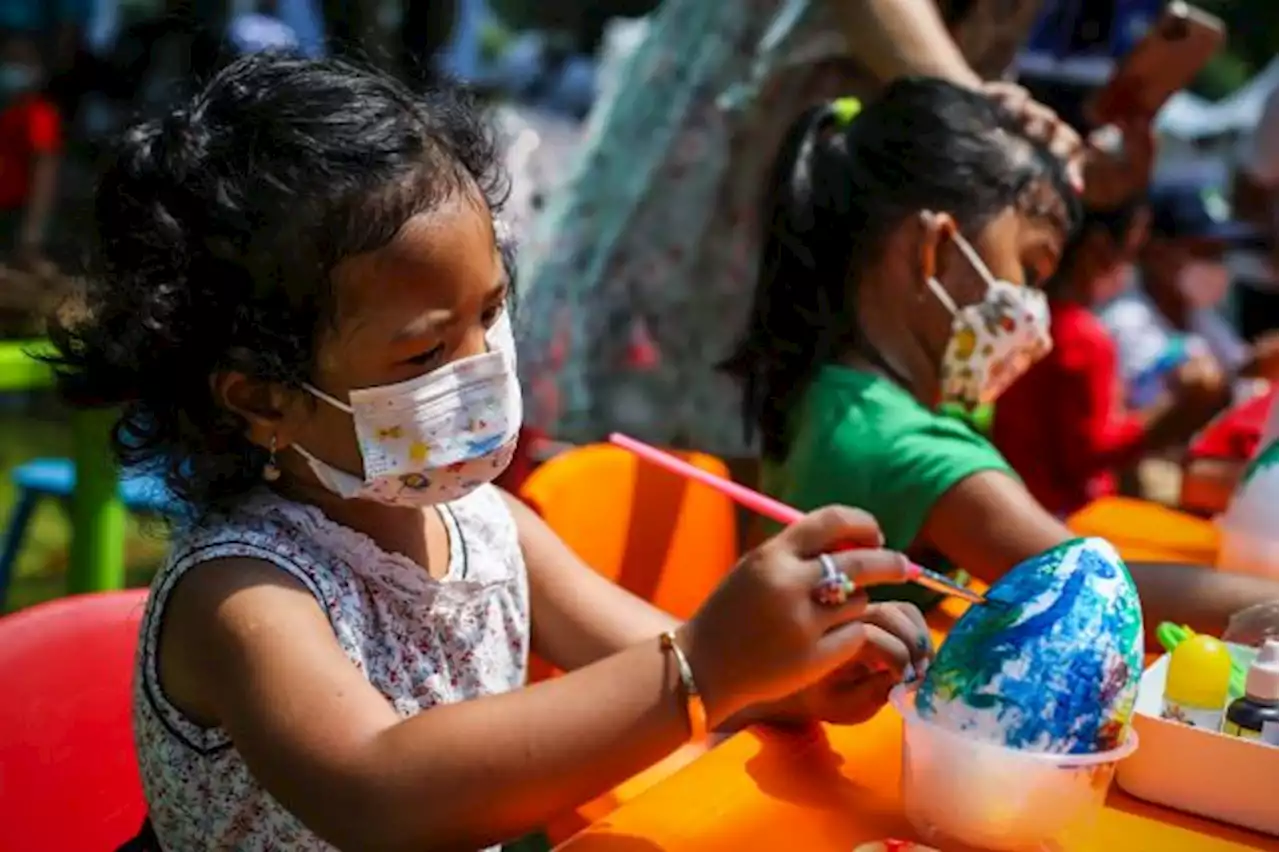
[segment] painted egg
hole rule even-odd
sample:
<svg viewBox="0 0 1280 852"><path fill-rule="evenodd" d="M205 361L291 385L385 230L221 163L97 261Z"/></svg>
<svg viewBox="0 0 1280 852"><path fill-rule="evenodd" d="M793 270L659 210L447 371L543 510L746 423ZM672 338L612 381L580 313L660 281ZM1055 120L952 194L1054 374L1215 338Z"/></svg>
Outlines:
<svg viewBox="0 0 1280 852"><path fill-rule="evenodd" d="M1144 645L1141 610L1133 580L1115 549L1104 540L1094 538L1072 540L1017 565L989 589L987 605L970 607L953 628L923 678L917 698L919 715L951 730L1017 749L1064 754L1083 754L1112 749L1126 738L1142 668Z"/></svg>

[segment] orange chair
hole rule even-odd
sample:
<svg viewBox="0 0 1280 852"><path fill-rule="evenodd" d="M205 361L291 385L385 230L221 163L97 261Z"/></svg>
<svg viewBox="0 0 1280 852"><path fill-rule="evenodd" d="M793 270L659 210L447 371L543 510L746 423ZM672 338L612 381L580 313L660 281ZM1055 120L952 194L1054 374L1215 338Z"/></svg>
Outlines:
<svg viewBox="0 0 1280 852"><path fill-rule="evenodd" d="M5 687L0 703L0 850L113 849L137 833L143 821L145 806L134 752L131 721L131 680L146 589L68 597L39 605L0 618L0 681Z"/></svg>
<svg viewBox="0 0 1280 852"><path fill-rule="evenodd" d="M567 451L542 465L526 480L519 494L579 556L598 572L665 611L682 618L689 617L737 560L736 508L728 498L711 489L686 480L643 461L627 451L610 445L589 445ZM728 478L728 469L720 459L699 453L677 454L701 469Z"/></svg>
<svg viewBox="0 0 1280 852"><path fill-rule="evenodd" d="M589 445L567 451L543 464L525 482L519 493L580 557L596 571L680 619L690 616L734 564L737 557L736 513L732 502L712 489L692 483L640 460L628 451L609 445ZM702 754L705 747L690 745L550 825L547 833L556 843L601 818ZM721 460L701 453L678 453L682 458L705 470L727 478L729 470ZM531 681L553 675L547 663L531 660Z"/></svg>

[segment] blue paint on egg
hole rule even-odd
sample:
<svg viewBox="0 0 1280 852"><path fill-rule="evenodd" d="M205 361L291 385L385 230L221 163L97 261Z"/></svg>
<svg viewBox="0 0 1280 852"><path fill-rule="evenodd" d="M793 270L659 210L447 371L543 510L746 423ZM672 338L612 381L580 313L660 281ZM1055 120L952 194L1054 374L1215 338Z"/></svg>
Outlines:
<svg viewBox="0 0 1280 852"><path fill-rule="evenodd" d="M1064 754L1085 754L1113 748L1127 736L1142 668L1143 634L1140 603L1130 574L1112 545L1100 539L1074 539L1018 565L991 587L988 597L1001 603L971 607L952 630L923 678L916 700L919 715L949 729L1014 748Z"/></svg>

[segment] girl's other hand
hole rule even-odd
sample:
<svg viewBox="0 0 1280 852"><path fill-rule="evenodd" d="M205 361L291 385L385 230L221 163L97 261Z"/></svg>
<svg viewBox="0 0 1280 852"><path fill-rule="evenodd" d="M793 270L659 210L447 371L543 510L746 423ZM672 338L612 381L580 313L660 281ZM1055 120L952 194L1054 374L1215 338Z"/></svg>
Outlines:
<svg viewBox="0 0 1280 852"><path fill-rule="evenodd" d="M888 602L870 605L862 620L867 624L867 643L860 654L793 698L808 717L838 724L858 724L871 718L887 702L890 691L905 680L922 677L933 657L933 646L928 628L919 609L911 603Z"/></svg>
<svg viewBox="0 0 1280 852"><path fill-rule="evenodd" d="M790 724L818 720L846 725L859 724L871 718L887 701L891 690L902 682L923 676L933 656L933 648L929 630L919 609L910 603L888 602L869 605L861 620L867 624L867 641L861 652L813 685L779 702L755 708L748 712L748 721Z"/></svg>
<svg viewBox="0 0 1280 852"><path fill-rule="evenodd" d="M850 662L865 658L867 663L886 670L911 659L912 649L903 647L902 633L915 643L914 631L896 611L870 610L862 587L910 580L915 570L903 555L880 548L884 540L875 520L865 512L835 505L813 512L747 554L696 614L680 630L680 644L688 656L698 682L711 727L715 728L750 706L770 703L799 692ZM814 601L814 589L822 576L819 555L826 554L858 589L842 606L825 606Z"/></svg>

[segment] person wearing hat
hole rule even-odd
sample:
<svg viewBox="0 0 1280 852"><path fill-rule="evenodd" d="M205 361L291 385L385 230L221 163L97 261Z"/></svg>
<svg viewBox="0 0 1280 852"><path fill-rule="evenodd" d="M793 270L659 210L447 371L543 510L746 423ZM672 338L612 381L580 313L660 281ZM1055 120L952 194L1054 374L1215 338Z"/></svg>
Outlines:
<svg viewBox="0 0 1280 852"><path fill-rule="evenodd" d="M1050 302L1053 350L1003 394L995 410L990 437L1034 497L1054 514L1064 518L1098 498L1119 492L1120 474L1154 451L1184 444L1229 402L1230 388L1213 357L1190 346L1171 359L1159 392L1139 407L1130 402L1125 391L1120 347L1095 309L1115 299L1128 286L1130 264L1136 259L1149 227L1151 212L1145 198L1137 197L1119 209L1086 211L1083 223L1066 247L1057 274L1044 286Z"/></svg>
<svg viewBox="0 0 1280 852"><path fill-rule="evenodd" d="M991 439L1042 505L1065 517L1102 496L1117 493L1121 474L1147 455L1185 444L1232 401L1234 386L1247 376L1280 377L1280 349L1272 339L1251 348L1230 336L1231 328L1216 310L1230 284L1220 263L1226 246L1253 237L1253 231L1232 222L1223 201L1193 184L1161 184L1117 211L1087 211L1046 291L1049 295L1054 349L999 399ZM1138 260L1143 288L1133 288L1129 265Z"/></svg>
<svg viewBox="0 0 1280 852"><path fill-rule="evenodd" d="M1266 236L1255 225L1233 218L1231 208L1219 191L1191 183L1172 183L1154 187L1150 196L1151 221L1149 238L1139 255L1143 288L1162 321L1176 334L1187 335L1211 354L1225 372L1241 377L1275 376L1275 334L1263 336L1252 345L1246 343L1222 313L1222 304L1231 289L1231 275L1224 261L1228 252L1265 250Z"/></svg>
<svg viewBox="0 0 1280 852"><path fill-rule="evenodd" d="M1274 376L1275 364L1274 337L1249 346L1223 316L1220 306L1231 285L1223 259L1225 252L1258 244L1259 232L1250 225L1233 220L1224 197L1214 189L1194 182L1162 182L1151 189L1146 203L1147 236L1137 254L1139 274L1130 274L1115 298L1103 301L1098 313L1116 343L1126 402L1139 409L1152 403L1165 391L1165 376L1193 352L1211 356L1224 371L1237 376Z"/></svg>

